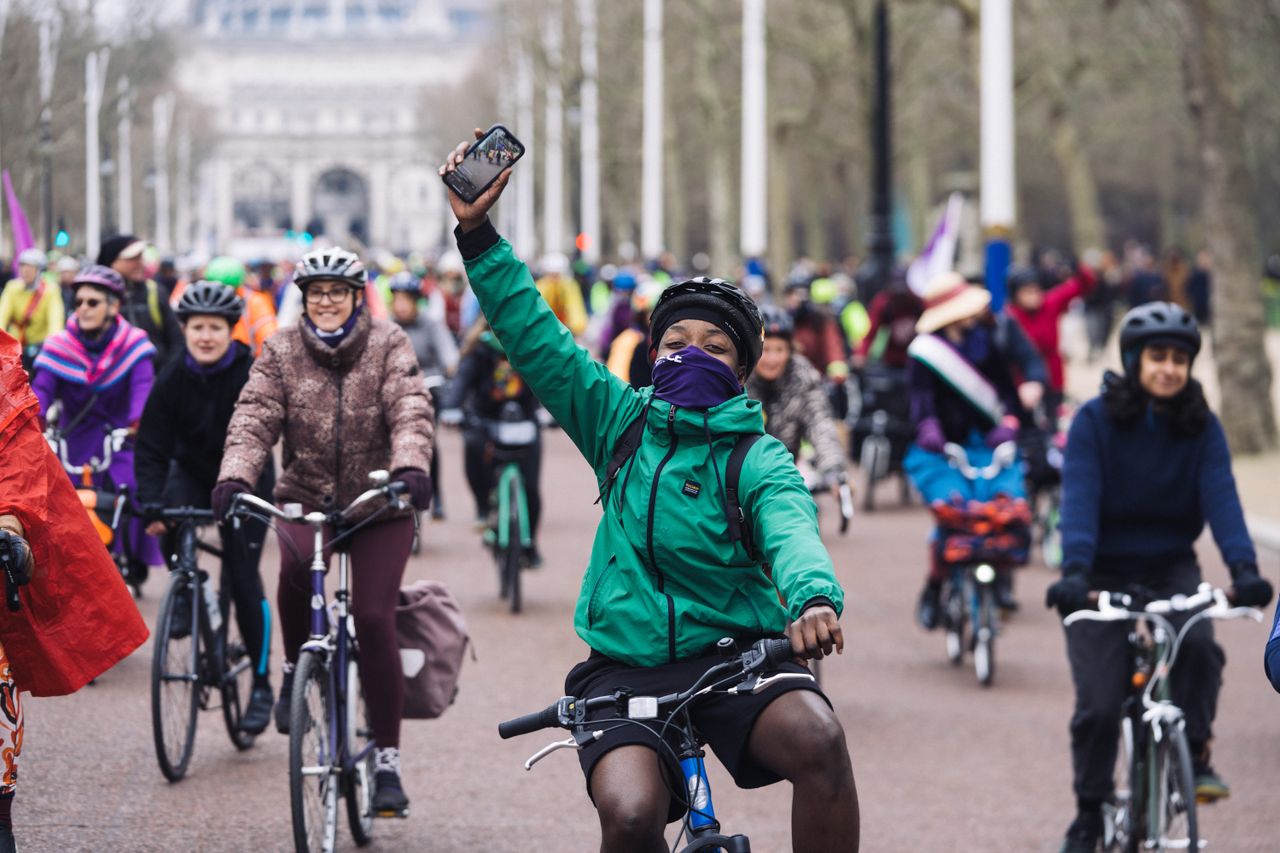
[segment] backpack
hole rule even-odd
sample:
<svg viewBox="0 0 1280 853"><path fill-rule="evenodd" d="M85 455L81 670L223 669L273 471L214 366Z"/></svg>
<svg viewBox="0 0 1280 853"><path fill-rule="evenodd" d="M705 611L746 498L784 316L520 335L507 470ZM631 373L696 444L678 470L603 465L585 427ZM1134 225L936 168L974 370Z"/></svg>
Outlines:
<svg viewBox="0 0 1280 853"><path fill-rule="evenodd" d="M405 681L404 719L433 719L441 716L456 697L461 666L469 640L465 618L457 601L440 582L421 580L400 589L396 615L396 626Z"/></svg>
<svg viewBox="0 0 1280 853"><path fill-rule="evenodd" d="M763 556L756 551L751 524L739 500L738 490L741 472L746 456L754 444L763 436L757 433L739 435L727 461L724 484L726 501L725 514L727 525L727 536L730 542L741 542L746 550L754 558L763 560ZM638 449L643 436L645 413L641 412L626 428L618 438L606 470L606 476L596 502L604 505L619 472Z"/></svg>

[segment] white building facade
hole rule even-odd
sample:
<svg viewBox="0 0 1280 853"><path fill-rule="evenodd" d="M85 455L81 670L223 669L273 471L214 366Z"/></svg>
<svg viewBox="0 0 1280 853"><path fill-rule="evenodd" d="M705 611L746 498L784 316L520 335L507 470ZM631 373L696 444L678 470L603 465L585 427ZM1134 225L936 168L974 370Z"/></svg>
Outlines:
<svg viewBox="0 0 1280 853"><path fill-rule="evenodd" d="M177 234L177 244L244 256L273 251L304 232L321 242L403 251L435 249L445 232L447 202L436 169L443 154L426 143L433 135L431 116L422 113L423 96L434 87L455 87L472 73L481 58L488 22L488 0L198 0L192 6L180 74L182 90L209 111L217 134L212 155L198 169L198 214L193 235Z"/></svg>

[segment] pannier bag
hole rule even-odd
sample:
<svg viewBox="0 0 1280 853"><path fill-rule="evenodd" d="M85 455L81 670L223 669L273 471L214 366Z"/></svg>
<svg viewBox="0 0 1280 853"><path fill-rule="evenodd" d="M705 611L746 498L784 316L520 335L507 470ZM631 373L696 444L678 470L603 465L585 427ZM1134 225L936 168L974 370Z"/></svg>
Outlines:
<svg viewBox="0 0 1280 853"><path fill-rule="evenodd" d="M431 719L439 717L454 700L463 659L469 640L465 618L457 601L441 582L421 580L400 589L396 615L396 624L405 684L404 718Z"/></svg>

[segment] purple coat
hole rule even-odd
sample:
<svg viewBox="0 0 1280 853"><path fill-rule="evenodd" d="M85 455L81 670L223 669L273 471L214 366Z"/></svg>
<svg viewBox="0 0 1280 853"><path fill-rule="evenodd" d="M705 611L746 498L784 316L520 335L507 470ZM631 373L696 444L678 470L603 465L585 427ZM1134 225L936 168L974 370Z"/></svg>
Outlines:
<svg viewBox="0 0 1280 853"><path fill-rule="evenodd" d="M39 400L41 413L45 418L54 402L62 402L61 424L79 420L66 435L68 463L76 466L102 454L104 437L110 430L132 426L138 422L154 380L153 347L142 332L121 319L105 351L95 354L85 349L73 317L65 330L49 338L36 361L32 388ZM133 445L131 440L114 455L108 471L94 476L94 486L135 486ZM130 523L129 535L132 552L151 566L164 562L157 542L141 532L143 526L138 519Z"/></svg>

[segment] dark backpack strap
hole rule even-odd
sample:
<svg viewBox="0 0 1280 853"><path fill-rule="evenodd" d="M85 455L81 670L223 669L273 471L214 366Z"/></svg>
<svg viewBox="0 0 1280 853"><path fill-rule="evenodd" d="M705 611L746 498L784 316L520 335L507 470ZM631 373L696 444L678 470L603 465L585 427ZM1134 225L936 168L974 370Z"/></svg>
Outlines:
<svg viewBox="0 0 1280 853"><path fill-rule="evenodd" d="M739 484L741 472L746 456L757 441L762 438L762 434L752 433L739 436L729 457L725 474L725 485L726 507L729 524L729 538L731 542L741 541L748 553L754 557L756 553L751 524L739 500Z"/></svg>
<svg viewBox="0 0 1280 853"><path fill-rule="evenodd" d="M595 504L602 504L608 496L612 486L620 470L635 453L641 443L645 422L646 409L639 414L622 432L614 446L613 452L606 470L606 476L602 484Z"/></svg>

